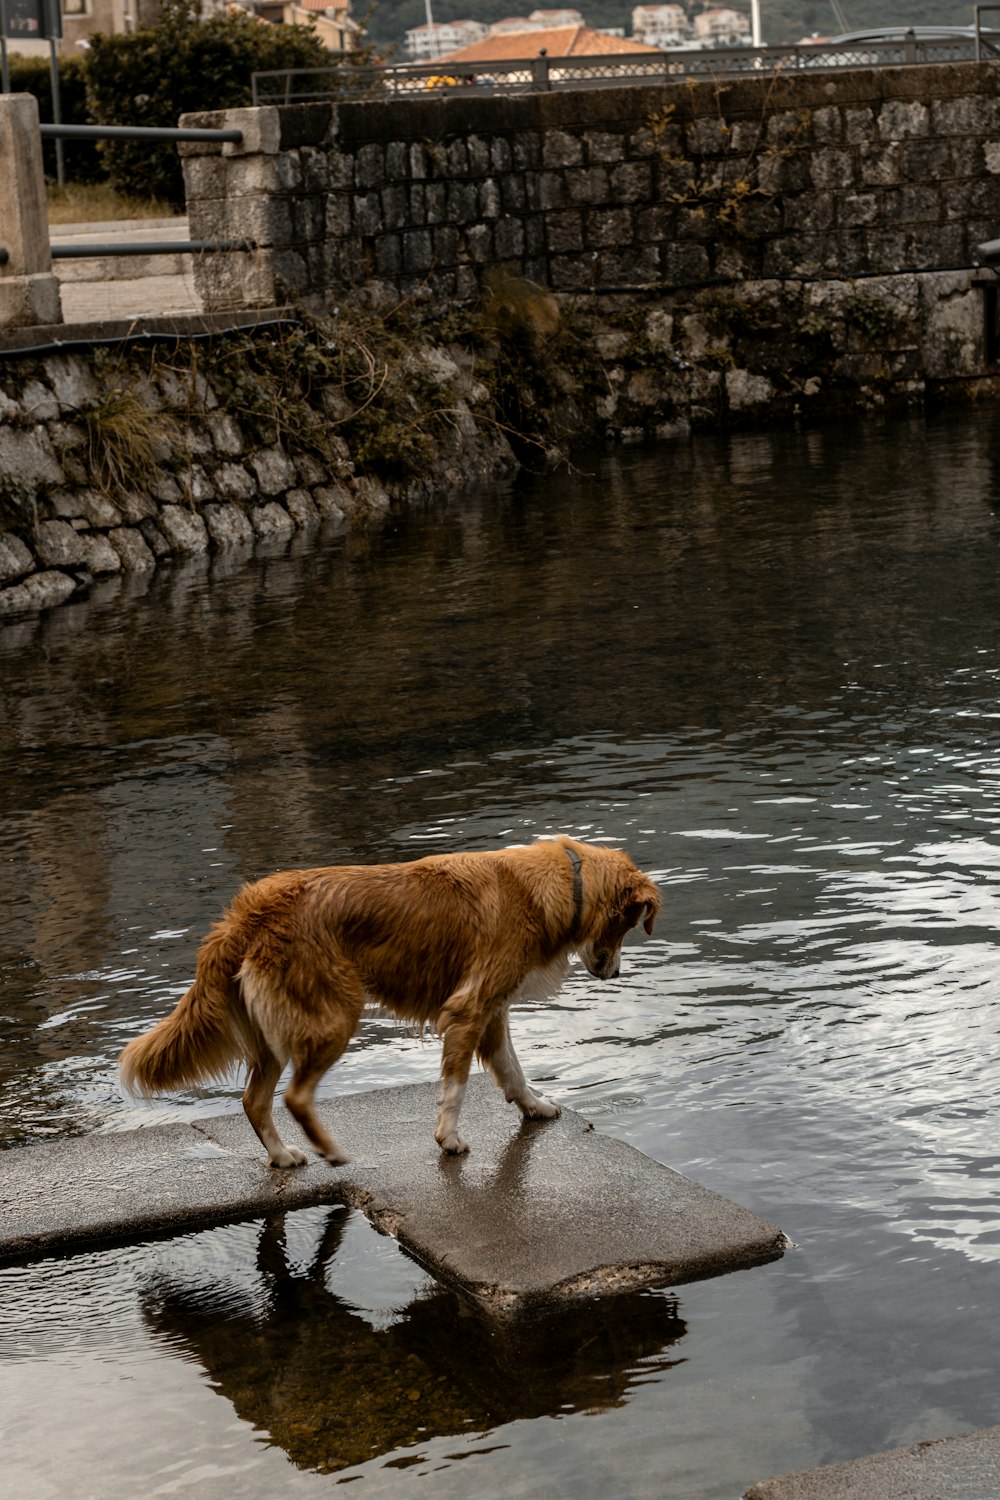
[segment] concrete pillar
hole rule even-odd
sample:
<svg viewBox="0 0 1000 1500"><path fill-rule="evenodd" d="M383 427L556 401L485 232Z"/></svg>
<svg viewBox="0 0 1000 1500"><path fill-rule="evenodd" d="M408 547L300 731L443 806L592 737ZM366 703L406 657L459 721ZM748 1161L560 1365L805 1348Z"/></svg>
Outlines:
<svg viewBox="0 0 1000 1500"><path fill-rule="evenodd" d="M277 108L268 106L181 116L180 125L241 130L244 136L241 143L183 143L181 147L189 228L193 240L247 239L257 245L254 251L214 253L195 258L194 282L206 311L271 307L309 292L309 274L296 231L293 208L298 195L295 184L289 184L281 147L281 128Z"/></svg>
<svg viewBox="0 0 1000 1500"><path fill-rule="evenodd" d="M53 275L48 227L37 100L28 94L0 95L0 248L7 252L0 267L0 328L35 326L63 322L58 279Z"/></svg>

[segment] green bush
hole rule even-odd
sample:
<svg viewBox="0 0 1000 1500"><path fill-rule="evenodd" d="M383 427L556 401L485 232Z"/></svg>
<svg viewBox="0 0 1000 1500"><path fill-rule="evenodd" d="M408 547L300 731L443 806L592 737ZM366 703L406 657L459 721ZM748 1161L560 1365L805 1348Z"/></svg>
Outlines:
<svg viewBox="0 0 1000 1500"><path fill-rule="evenodd" d="M12 92L33 94L38 101L40 120L44 123L53 123L53 111L50 66L48 58L28 57L13 53L8 56ZM67 124L90 124L87 104L85 75L87 63L84 57L59 58L59 87L62 123ZM63 148L67 181L90 183L103 180L105 172L94 142L64 141ZM55 142L47 140L43 144L43 156L46 174L53 179L56 174Z"/></svg>
<svg viewBox="0 0 1000 1500"><path fill-rule="evenodd" d="M292 67L329 66L333 58L309 27L266 24L242 12L198 19L193 0L167 0L159 24L125 35L92 37L86 59L87 101L93 121L104 124L176 127L180 114L250 105L251 76L254 71ZM183 179L176 145L125 141L101 143L101 154L109 179L120 192L136 198L156 197L181 208L184 203Z"/></svg>

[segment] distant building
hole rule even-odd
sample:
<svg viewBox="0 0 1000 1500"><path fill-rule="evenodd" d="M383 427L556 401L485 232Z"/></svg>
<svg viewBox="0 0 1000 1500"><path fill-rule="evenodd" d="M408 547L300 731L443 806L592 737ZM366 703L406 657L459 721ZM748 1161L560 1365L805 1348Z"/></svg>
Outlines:
<svg viewBox="0 0 1000 1500"><path fill-rule="evenodd" d="M489 27L473 19L446 23L423 24L406 31L404 39L404 46L408 59L417 62L434 61L445 53L473 43L488 35Z"/></svg>
<svg viewBox="0 0 1000 1500"><path fill-rule="evenodd" d="M751 25L749 17L744 13L728 8L711 8L703 11L693 19L693 31L696 38L707 46L731 46L749 43L751 36Z"/></svg>
<svg viewBox="0 0 1000 1500"><path fill-rule="evenodd" d="M551 59L558 58L644 52L657 53L660 49L581 25L544 29L532 26L528 30L496 32L476 43L439 59L449 65L483 64L533 58L543 52Z"/></svg>
<svg viewBox="0 0 1000 1500"><path fill-rule="evenodd" d="M548 29L569 26L581 26L585 25L583 15L576 9L553 9L551 10L536 10L531 12L528 19L532 25Z"/></svg>
<svg viewBox="0 0 1000 1500"><path fill-rule="evenodd" d="M634 7L632 14L632 35L638 40L662 49L669 49L683 45L690 35L690 27L686 13L679 4L645 4Z"/></svg>
<svg viewBox="0 0 1000 1500"><path fill-rule="evenodd" d="M360 44L361 28L351 17L349 0L341 0L341 4L335 4L330 0L286 0L280 7L280 21L287 25L310 25L322 45L335 54L356 51Z"/></svg>

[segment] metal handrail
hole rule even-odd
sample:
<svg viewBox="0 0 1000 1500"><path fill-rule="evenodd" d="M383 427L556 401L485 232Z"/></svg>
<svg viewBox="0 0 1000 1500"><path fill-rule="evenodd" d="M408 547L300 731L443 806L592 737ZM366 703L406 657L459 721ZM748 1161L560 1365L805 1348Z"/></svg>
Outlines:
<svg viewBox="0 0 1000 1500"><path fill-rule="evenodd" d="M257 241L242 238L230 240L158 241L125 243L89 244L85 246L67 245L54 245L50 247L52 260L159 255L176 253L205 254L229 252L249 252L258 249Z"/></svg>
<svg viewBox="0 0 1000 1500"><path fill-rule="evenodd" d="M186 142L229 142L240 144L243 140L243 132L237 129L213 129L94 125L40 124L39 129L42 138L95 140L108 139L125 139Z"/></svg>

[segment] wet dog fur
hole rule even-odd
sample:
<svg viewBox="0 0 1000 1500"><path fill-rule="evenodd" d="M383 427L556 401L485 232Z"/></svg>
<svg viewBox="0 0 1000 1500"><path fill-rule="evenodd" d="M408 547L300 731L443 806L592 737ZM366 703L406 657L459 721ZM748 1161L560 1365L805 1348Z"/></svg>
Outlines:
<svg viewBox="0 0 1000 1500"><path fill-rule="evenodd" d="M593 977L617 977L623 937L641 923L650 933L660 904L657 889L624 853L559 835L525 846L498 851L435 855L405 864L333 867L281 872L244 886L201 945L194 983L169 1016L125 1047L119 1062L125 1089L144 1096L225 1076L237 1062L248 1067L243 1109L275 1168L306 1164L307 1154L282 1142L272 1119L273 1094L285 1064L293 1064L284 1102L318 1154L335 1165L349 1159L321 1124L313 1104L316 1085L345 1050L367 1004L374 1004L411 1023L435 1026L442 1039L441 1080L435 1137L444 1152L461 1153L468 1149L457 1128L474 1053L526 1118L555 1118L558 1106L529 1087L511 1043L507 1012L518 999L555 994L575 952Z"/></svg>

